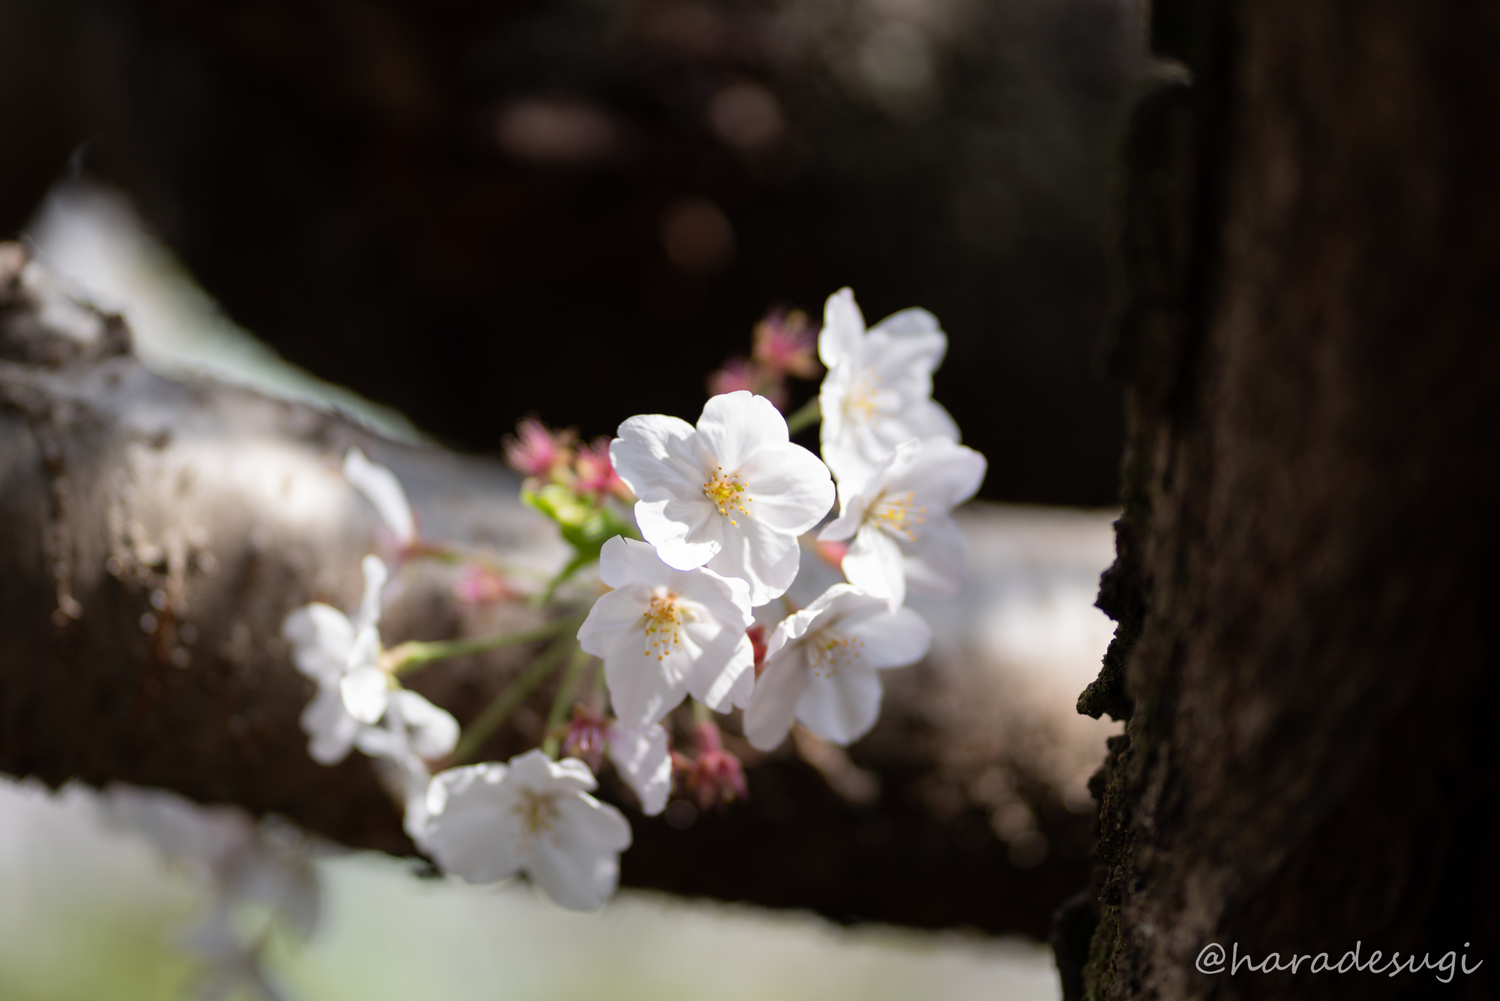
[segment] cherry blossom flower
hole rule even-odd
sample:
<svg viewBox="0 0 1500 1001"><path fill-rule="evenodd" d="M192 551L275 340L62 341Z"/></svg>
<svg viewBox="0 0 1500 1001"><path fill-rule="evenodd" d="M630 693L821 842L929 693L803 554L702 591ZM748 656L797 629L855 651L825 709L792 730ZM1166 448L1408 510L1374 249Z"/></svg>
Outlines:
<svg viewBox="0 0 1500 1001"><path fill-rule="evenodd" d="M473 883L491 883L522 872L557 904L575 910L596 910L615 890L618 879L618 854L632 843L629 824L617 809L590 796L597 783L585 764L573 758L554 763L537 749L513 758L508 765L493 762L447 770L434 777L427 801L426 843L434 859L446 871Z"/></svg>
<svg viewBox="0 0 1500 1001"><path fill-rule="evenodd" d="M344 472L346 479L369 500L402 549L409 547L417 540L418 535L415 516L400 482L389 468L372 462L357 448L353 448L345 455Z"/></svg>
<svg viewBox="0 0 1500 1001"><path fill-rule="evenodd" d="M878 716L882 690L877 670L907 665L926 655L931 639L930 629L922 618L908 608L891 608L886 600L867 595L847 583L832 586L809 606L781 621L769 642L765 668L744 718L745 734L751 745L761 750L773 750L786 737L794 717L815 734L836 744L849 744L869 730Z"/></svg>
<svg viewBox="0 0 1500 1001"><path fill-rule="evenodd" d="M673 768L678 774L682 789L696 799L699 808L704 811L748 798L748 791L741 763L734 754L724 749L718 728L712 721L704 720L695 725L694 732L697 754L693 757L672 753Z"/></svg>
<svg viewBox="0 0 1500 1001"><path fill-rule="evenodd" d="M959 430L950 415L931 398L933 373L946 353L947 340L931 313L915 308L899 311L866 332L864 319L849 288L831 295L825 306L825 322L819 337L819 354L828 371L820 391L822 455L840 482L858 488L882 460L903 441L937 435L959 441Z"/></svg>
<svg viewBox="0 0 1500 1001"><path fill-rule="evenodd" d="M571 446L575 436L571 431L552 432L536 418L527 418L518 423L518 436L505 436L502 442L508 465L530 478L548 476L559 467L565 467L572 459Z"/></svg>
<svg viewBox="0 0 1500 1001"><path fill-rule="evenodd" d="M661 720L689 694L713 710L728 711L728 706L747 706L754 682L752 647L744 632L751 623L748 586L741 580L726 578L704 568L677 570L663 562L658 551L646 543L617 536L605 542L600 555L600 578L614 590L598 599L577 634L583 651L601 657L614 711L627 727L645 728Z"/></svg>
<svg viewBox="0 0 1500 1001"><path fill-rule="evenodd" d="M701 567L748 582L752 607L784 594L800 568L797 536L817 523L833 503L834 491L827 468L810 452L790 442L786 422L769 400L742 391L710 398L696 428L679 419L662 415L636 416L623 423L610 451L616 470L639 499L634 512L643 537L657 547L663 562L681 571Z"/></svg>
<svg viewBox="0 0 1500 1001"><path fill-rule="evenodd" d="M310 738L309 755L324 765L336 764L348 754L364 724L375 723L384 712L389 698L389 680L379 666L381 646L378 630L380 594L388 575L384 564L375 556L366 556L362 564L366 589L357 617L352 621L338 610L322 603L312 603L290 612L281 631L292 647L292 658L299 671L317 683L318 691L301 715L301 725Z"/></svg>
<svg viewBox="0 0 1500 1001"><path fill-rule="evenodd" d="M607 749L616 770L640 800L643 813L649 816L662 812L672 788L672 762L666 729L660 723L644 728L628 728L615 719L604 718L579 706L576 710L561 745L561 755L577 757L597 773Z"/></svg>
<svg viewBox="0 0 1500 1001"><path fill-rule="evenodd" d="M887 599L893 607L903 603L908 586L922 593L948 598L957 593L965 572L965 542L949 512L976 492L987 469L982 454L944 438L934 437L901 443L875 470L857 493L840 484L841 515L821 531L819 540L834 541L855 538L841 564L848 581L868 594Z"/></svg>

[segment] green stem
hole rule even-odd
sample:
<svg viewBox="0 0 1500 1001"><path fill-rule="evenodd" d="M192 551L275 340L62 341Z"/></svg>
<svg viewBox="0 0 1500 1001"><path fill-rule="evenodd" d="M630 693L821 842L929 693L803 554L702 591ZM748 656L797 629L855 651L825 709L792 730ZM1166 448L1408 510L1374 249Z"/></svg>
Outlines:
<svg viewBox="0 0 1500 1001"><path fill-rule="evenodd" d="M432 661L466 655L509 646L522 645L553 637L578 628L586 617L581 614L559 618L529 630L445 641L403 643L386 652L385 656L391 673L399 675Z"/></svg>
<svg viewBox="0 0 1500 1001"><path fill-rule="evenodd" d="M497 695L492 701L465 729L450 759L451 765L463 764L473 757L492 733L503 723L506 718L555 668L574 641L570 639L556 641L544 651L503 689Z"/></svg>
<svg viewBox="0 0 1500 1001"><path fill-rule="evenodd" d="M815 396L807 403L786 418L789 434L794 435L821 422L821 412L819 398Z"/></svg>
<svg viewBox="0 0 1500 1001"><path fill-rule="evenodd" d="M571 705L579 682L585 669L594 658L578 647L574 652L559 687L551 708L545 729L546 737L542 746L543 752L550 758L555 759L559 749L560 739L556 732L560 728Z"/></svg>

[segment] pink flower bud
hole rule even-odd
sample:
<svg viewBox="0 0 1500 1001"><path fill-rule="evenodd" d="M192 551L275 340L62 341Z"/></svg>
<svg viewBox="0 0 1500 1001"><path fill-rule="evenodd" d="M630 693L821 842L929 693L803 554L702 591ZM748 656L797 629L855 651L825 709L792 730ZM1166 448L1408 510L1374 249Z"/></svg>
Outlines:
<svg viewBox="0 0 1500 1001"><path fill-rule="evenodd" d="M809 322L807 315L799 310L778 309L771 309L755 328L753 354L755 360L778 374L787 374L804 379L811 379L819 374L820 367L816 359L816 330Z"/></svg>
<svg viewBox="0 0 1500 1001"><path fill-rule="evenodd" d="M689 758L674 751L672 756L673 766L678 776L679 788L696 799L700 809L721 808L736 800L748 798L748 791L741 763L733 753L724 750L717 726L711 721L702 721L694 727L694 737L698 752L696 758Z"/></svg>
<svg viewBox="0 0 1500 1001"><path fill-rule="evenodd" d="M627 501L635 499L615 471L609 455L611 440L608 436L600 436L592 444L579 447L574 464L577 491L601 497L611 494Z"/></svg>
<svg viewBox="0 0 1500 1001"><path fill-rule="evenodd" d="M580 705L576 707L560 746L560 755L576 757L588 764L592 772L598 772L607 744L607 721Z"/></svg>
<svg viewBox="0 0 1500 1001"><path fill-rule="evenodd" d="M472 604L488 604L510 597L513 593L504 577L494 569L480 565L471 565L464 570L454 587L455 596L461 601Z"/></svg>
<svg viewBox="0 0 1500 1001"><path fill-rule="evenodd" d="M525 418L518 425L518 436L506 435L502 442L508 464L526 476L533 477L547 476L560 467L566 467L572 459L571 446L577 434L570 430L552 432L536 418Z"/></svg>

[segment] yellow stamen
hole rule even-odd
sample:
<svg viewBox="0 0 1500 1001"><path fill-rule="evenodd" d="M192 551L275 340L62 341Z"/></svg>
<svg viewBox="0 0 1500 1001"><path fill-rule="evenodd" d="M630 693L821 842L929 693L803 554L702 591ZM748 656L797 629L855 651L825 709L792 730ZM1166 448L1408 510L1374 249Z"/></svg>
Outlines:
<svg viewBox="0 0 1500 1001"><path fill-rule="evenodd" d="M672 652L680 641L683 615L675 594L663 592L653 596L643 617L646 648L642 655L650 657L654 652L658 660L664 659L665 655Z"/></svg>
<svg viewBox="0 0 1500 1001"><path fill-rule="evenodd" d="M916 541L915 527L925 523L925 508L913 506L914 493L909 492L903 497L891 497L883 495L868 509L867 518L896 535L902 536L908 541Z"/></svg>
<svg viewBox="0 0 1500 1001"><path fill-rule="evenodd" d="M721 466L716 466L715 472L709 481L703 484L703 492L716 506L721 516L729 517L732 510L736 510L741 514L749 515L745 506L752 498L745 496L746 486L737 475L726 476ZM738 525L738 521L731 517L731 524Z"/></svg>
<svg viewBox="0 0 1500 1001"><path fill-rule="evenodd" d="M885 413L887 408L880 400L881 386L873 368L867 368L854 378L846 391L843 406L845 412L856 416L860 419L867 422Z"/></svg>
<svg viewBox="0 0 1500 1001"><path fill-rule="evenodd" d="M520 817L522 824L520 835L520 849L524 851L539 837L549 837L555 841L554 826L558 816L558 810L552 796L535 792L529 789L522 789L520 795L520 801L513 807L513 811Z"/></svg>
<svg viewBox="0 0 1500 1001"><path fill-rule="evenodd" d="M830 630L823 630L804 641L807 646L811 670L816 675L831 677L835 675L840 667L848 665L862 656L863 641L853 637L846 637Z"/></svg>

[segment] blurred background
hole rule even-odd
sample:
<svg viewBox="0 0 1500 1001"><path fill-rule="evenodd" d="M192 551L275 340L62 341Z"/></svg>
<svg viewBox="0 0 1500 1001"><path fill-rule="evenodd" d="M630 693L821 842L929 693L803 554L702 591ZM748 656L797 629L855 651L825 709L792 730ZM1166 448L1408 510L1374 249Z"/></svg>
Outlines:
<svg viewBox="0 0 1500 1001"><path fill-rule="evenodd" d="M1117 395L1099 376L1098 344L1108 308L1104 238L1113 148L1124 106L1146 69L1137 0L387 0L0 0L0 239L26 234L47 262L97 304L127 314L146 360L168 371L200 370L346 409L390 434L492 455L524 414L601 435L635 412L699 413L707 373L750 346L750 329L770 305L801 307L817 318L828 293L849 284L871 322L912 304L934 311L951 339L935 392L991 466L981 495L991 501L1098 508L1115 505L1122 418ZM413 880L399 862L357 856L322 860L328 910L318 936L300 951L274 946L271 967L297 998L498 997L1056 997L1050 954L1035 942L884 929L841 930L819 919L626 893L601 916L562 915L517 886L486 894ZM978 838L1001 838L1017 871L1045 864L1048 886L1082 888L1088 877L1088 778L1112 727L1076 717L1071 702L1095 672L1111 626L1091 605L1097 573L1111 561L1110 515L995 508L964 521L979 574L955 610L929 609L963 660L996 666L994 746L973 749L971 801L983 801ZM7 783L0 801L0 1000L186 997L193 979L172 935L204 891L127 834L101 828L82 790L57 797ZM1015 926L1035 934L1066 893L1027 903ZM1013 790L1010 768L1042 779L1052 815ZM793 386L794 407L816 391L812 382Z"/></svg>
<svg viewBox="0 0 1500 1001"><path fill-rule="evenodd" d="M20 231L59 177L86 175L117 187L231 317L303 368L402 411L425 431L461 448L490 451L526 412L601 435L635 412L698 413L705 373L747 348L751 326L773 302L819 312L828 293L849 284L872 322L899 308L922 304L940 318L952 342L936 391L992 466L982 495L995 500L1113 505L1121 429L1118 401L1096 374L1095 351L1108 300L1102 248L1109 164L1122 104L1144 69L1138 0L54 0L0 0L0 235Z"/></svg>

